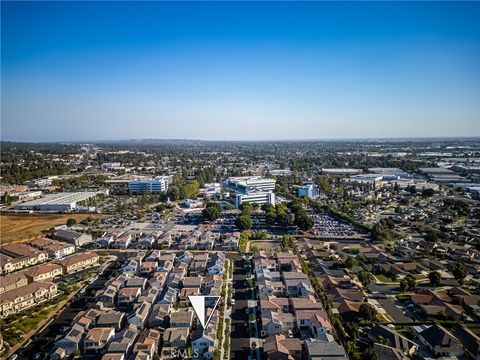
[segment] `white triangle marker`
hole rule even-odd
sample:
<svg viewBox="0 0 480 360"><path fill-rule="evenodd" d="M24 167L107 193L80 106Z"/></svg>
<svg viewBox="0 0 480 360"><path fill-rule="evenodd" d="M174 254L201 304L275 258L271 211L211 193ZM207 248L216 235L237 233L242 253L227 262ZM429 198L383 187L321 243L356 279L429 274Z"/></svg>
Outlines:
<svg viewBox="0 0 480 360"><path fill-rule="evenodd" d="M220 300L220 296L204 296L192 295L187 297L188 298L201 324L204 329L207 327L216 308ZM205 302L206 298L212 298L216 300L213 306L212 311L208 319L205 319Z"/></svg>

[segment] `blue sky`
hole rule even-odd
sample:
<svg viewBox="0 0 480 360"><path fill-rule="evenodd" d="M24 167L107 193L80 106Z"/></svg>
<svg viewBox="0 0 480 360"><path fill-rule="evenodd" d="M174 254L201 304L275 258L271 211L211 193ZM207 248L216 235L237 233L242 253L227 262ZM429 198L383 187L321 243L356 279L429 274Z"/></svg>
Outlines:
<svg viewBox="0 0 480 360"><path fill-rule="evenodd" d="M480 136L480 2L242 2L175 2L1 2L1 127L3 140L47 141L147 138L238 139L246 140L450 136Z"/></svg>

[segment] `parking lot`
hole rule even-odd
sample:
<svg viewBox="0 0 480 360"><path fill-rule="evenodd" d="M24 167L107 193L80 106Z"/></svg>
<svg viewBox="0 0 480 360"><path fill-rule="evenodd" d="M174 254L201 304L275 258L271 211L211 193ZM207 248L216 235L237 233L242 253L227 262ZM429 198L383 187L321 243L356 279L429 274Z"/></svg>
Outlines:
<svg viewBox="0 0 480 360"><path fill-rule="evenodd" d="M311 229L312 234L321 238L325 238L334 239L338 238L349 239L361 238L365 236L365 234L360 233L354 226L330 215L326 214L318 214L310 211L309 215L314 221L314 226L312 230Z"/></svg>

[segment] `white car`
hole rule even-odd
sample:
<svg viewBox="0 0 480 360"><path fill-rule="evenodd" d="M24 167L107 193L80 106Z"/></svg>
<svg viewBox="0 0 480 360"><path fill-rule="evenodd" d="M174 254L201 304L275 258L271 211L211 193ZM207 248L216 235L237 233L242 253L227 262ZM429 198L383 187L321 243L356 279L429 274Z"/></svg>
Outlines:
<svg viewBox="0 0 480 360"><path fill-rule="evenodd" d="M234 306L235 304L235 299L232 299L231 302L231 306Z"/></svg>

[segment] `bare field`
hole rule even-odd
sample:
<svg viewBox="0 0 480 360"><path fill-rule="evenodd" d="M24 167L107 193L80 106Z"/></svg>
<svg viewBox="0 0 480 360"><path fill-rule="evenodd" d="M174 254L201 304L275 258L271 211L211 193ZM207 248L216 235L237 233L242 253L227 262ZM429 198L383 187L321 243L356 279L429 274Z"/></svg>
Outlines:
<svg viewBox="0 0 480 360"><path fill-rule="evenodd" d="M9 214L0 216L0 240L1 244L26 241L41 235L41 231L55 226L65 224L68 218L76 218L77 222L89 217L96 218L102 217L104 215L96 214Z"/></svg>

